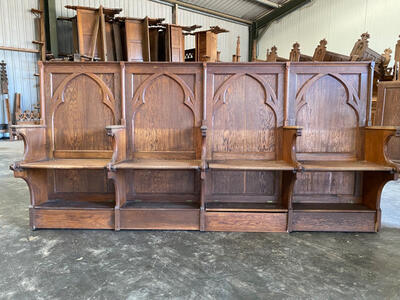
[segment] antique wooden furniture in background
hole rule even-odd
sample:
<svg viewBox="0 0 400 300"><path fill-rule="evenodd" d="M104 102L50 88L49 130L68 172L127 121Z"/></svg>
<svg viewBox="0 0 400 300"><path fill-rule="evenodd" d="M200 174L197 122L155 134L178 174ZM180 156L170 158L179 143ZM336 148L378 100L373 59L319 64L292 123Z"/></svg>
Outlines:
<svg viewBox="0 0 400 300"><path fill-rule="evenodd" d="M85 57L91 60L98 59L103 61L114 60L118 55L112 51L113 52L108 53L111 44L111 49L115 49L115 45L112 46L116 39L111 39L112 34L119 34L119 32L115 33L112 33L114 29L113 23L107 21L108 17L112 19L115 15L120 13L123 9L115 9L103 8L101 5L99 8L95 8L79 6L74 6L66 5L65 8L76 10L76 16L71 19L73 26L73 32L75 53L79 53L83 59ZM118 44L116 48L120 47Z"/></svg>
<svg viewBox="0 0 400 300"><path fill-rule="evenodd" d="M319 43L314 52L312 59L314 61L350 61L350 56L345 55L337 53L330 51L328 51L326 46L328 42L327 41L326 39L322 39Z"/></svg>
<svg viewBox="0 0 400 300"><path fill-rule="evenodd" d="M362 62L330 63L167 63L94 63L52 62L39 64L41 76L41 125L14 126L14 131L25 140L24 159L11 166L16 177L26 180L31 192L30 219L32 228L155 229L167 229L241 231L287 231L300 230L359 231L375 232L380 228L380 195L384 184L395 177L396 166L387 160L384 151L389 137L400 133L395 127L368 127L371 96L373 64Z"/></svg>
<svg viewBox="0 0 400 300"><path fill-rule="evenodd" d="M232 62L240 62L240 56L241 58L240 51L240 36L238 36L237 39L236 46L236 50L235 54L232 55Z"/></svg>
<svg viewBox="0 0 400 300"><path fill-rule="evenodd" d="M125 61L151 61L150 25L156 26L162 23L163 19L151 19L147 17L142 19L134 18L119 17L115 20L120 24L121 30L122 44L124 56L123 57ZM156 42L153 47L157 47L158 43L158 39Z"/></svg>
<svg viewBox="0 0 400 300"><path fill-rule="evenodd" d="M219 27L220 26L211 26L209 30L199 31L195 32L195 41L196 45L195 48L196 50L195 55L196 61L200 61L217 62L217 52L218 48L217 44L217 38L218 34L222 33L229 32L229 31Z"/></svg>

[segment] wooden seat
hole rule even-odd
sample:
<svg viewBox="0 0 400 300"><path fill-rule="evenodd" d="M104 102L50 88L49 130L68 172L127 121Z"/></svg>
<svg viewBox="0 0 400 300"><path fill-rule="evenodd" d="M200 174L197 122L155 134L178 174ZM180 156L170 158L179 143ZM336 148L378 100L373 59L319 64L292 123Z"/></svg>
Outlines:
<svg viewBox="0 0 400 300"><path fill-rule="evenodd" d="M386 165L382 165L371 162L365 161L305 161L300 163L304 171L338 171L336 172L343 171L393 171L394 169L393 167Z"/></svg>
<svg viewBox="0 0 400 300"><path fill-rule="evenodd" d="M237 170L284 170L288 171L290 170L294 170L294 166L285 161L277 161L255 160L227 160L223 161L213 161L208 163L208 167L211 169Z"/></svg>
<svg viewBox="0 0 400 300"><path fill-rule="evenodd" d="M136 160L124 161L120 163L113 165L113 168L118 169L145 169L166 170L179 170L192 169L194 170L199 169L201 162L200 160L153 160L139 159L141 160Z"/></svg>
<svg viewBox="0 0 400 300"><path fill-rule="evenodd" d="M28 163L21 163L19 166L23 168L32 169L102 169L106 168L109 159L56 159L52 160L48 160Z"/></svg>

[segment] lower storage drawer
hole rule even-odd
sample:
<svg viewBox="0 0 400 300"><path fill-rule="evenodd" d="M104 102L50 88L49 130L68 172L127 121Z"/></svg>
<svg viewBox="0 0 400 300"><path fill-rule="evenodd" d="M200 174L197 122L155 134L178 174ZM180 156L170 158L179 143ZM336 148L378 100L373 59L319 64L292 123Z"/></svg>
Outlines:
<svg viewBox="0 0 400 300"><path fill-rule="evenodd" d="M292 231L331 231L354 232L375 232L376 211L366 212L295 212L294 210L292 221Z"/></svg>
<svg viewBox="0 0 400 300"><path fill-rule="evenodd" d="M31 225L33 229L110 229L114 229L114 209L103 209L99 210L93 209L55 209L31 208L30 211Z"/></svg>
<svg viewBox="0 0 400 300"><path fill-rule="evenodd" d="M149 229L172 230L199 230L199 210L197 209L176 210L172 209L161 210L132 209L121 209L120 216L121 229Z"/></svg>
<svg viewBox="0 0 400 300"><path fill-rule="evenodd" d="M264 213L230 212L205 212L205 231L225 231L248 232L287 232L287 213Z"/></svg>

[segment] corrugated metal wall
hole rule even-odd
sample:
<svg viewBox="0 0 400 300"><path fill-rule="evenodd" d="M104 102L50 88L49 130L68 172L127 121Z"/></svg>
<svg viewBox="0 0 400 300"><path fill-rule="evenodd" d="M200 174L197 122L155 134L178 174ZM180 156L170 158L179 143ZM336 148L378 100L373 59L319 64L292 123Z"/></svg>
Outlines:
<svg viewBox="0 0 400 300"><path fill-rule="evenodd" d="M227 33L218 34L218 47L221 52L221 59L224 61L231 61L236 48L236 40L237 36L241 36L241 61L248 61L248 26L235 23L202 14L192 12L181 8L178 14L178 25L192 25L194 24L201 25L203 29L207 29L211 26L217 25L231 31ZM56 15L59 16L71 17L75 15L75 11L63 8L66 5L77 5L95 7L102 5L109 8L122 8L121 16L125 16L141 18L148 16L154 18L165 18L166 23L171 23L172 17L172 10L171 6L160 3L147 0L56 0ZM68 37L70 30L66 28L68 22L64 22L58 25L59 45L59 49L63 49L72 50L72 46ZM185 42L185 48L194 48L194 36L187 36Z"/></svg>
<svg viewBox="0 0 400 300"><path fill-rule="evenodd" d="M35 19L34 15L30 12L31 8L38 8L38 0L14 0L12 1L0 0L0 11L2 12L0 20L0 45L4 46L34 49L38 47L32 44L32 40L36 40ZM9 97L12 108L13 106L15 93L21 93L21 104L23 110L32 109L38 100L38 95L37 88L38 80L34 75L37 71L37 63L38 55L33 53L29 53L0 50L0 61L3 60L7 63L7 68L9 84ZM5 96L2 95L0 109L0 125L6 122L4 103Z"/></svg>
<svg viewBox="0 0 400 300"><path fill-rule="evenodd" d="M400 9L399 0L334 0L313 0L312 2L288 15L282 19L275 22L268 28L261 38L258 44L258 58L265 59L266 49L276 44L278 50L278 54L283 57L288 57L293 43L297 41L301 46L301 52L309 55L313 55L315 49L321 39L326 38L328 42L327 48L331 51L349 55L356 41L362 33L368 31L371 36L369 44L371 48L381 53L389 47L393 50L399 35L400 21L399 15Z"/></svg>

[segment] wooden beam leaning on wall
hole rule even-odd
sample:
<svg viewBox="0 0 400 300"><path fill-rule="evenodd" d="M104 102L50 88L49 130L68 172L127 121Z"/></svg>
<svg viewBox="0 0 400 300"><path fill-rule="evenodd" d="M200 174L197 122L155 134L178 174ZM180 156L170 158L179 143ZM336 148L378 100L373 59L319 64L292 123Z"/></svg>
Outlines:
<svg viewBox="0 0 400 300"><path fill-rule="evenodd" d="M45 61L46 59L46 38L45 27L45 23L44 8L45 10L44 0L40 0L39 5L39 9L36 9L32 8L31 11L37 18L39 22L39 35L38 33L39 40L35 40L31 42L34 44L36 44L40 46L40 60Z"/></svg>

